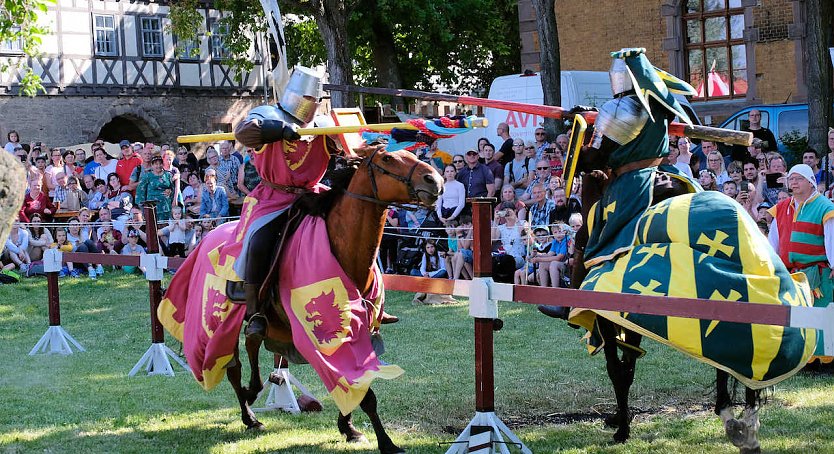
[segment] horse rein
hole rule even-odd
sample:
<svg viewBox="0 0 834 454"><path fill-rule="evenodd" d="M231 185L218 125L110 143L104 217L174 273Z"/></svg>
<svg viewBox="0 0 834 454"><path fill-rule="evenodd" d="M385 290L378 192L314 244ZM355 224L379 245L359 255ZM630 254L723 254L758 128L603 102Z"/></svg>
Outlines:
<svg viewBox="0 0 834 454"><path fill-rule="evenodd" d="M405 184L410 198L416 201L418 205L423 205L418 196L420 192L428 193L428 191L420 189L416 189L412 183L411 179L420 161L415 163L405 177L401 175L394 173L374 163L373 159L379 152L379 148L362 161L367 163L368 174L372 189L373 197L369 197L344 190L344 194L351 197L383 206L392 206L411 211L415 211L418 209L413 206L400 203L386 202L379 199L378 192L378 186L376 182L374 170L382 174L390 177Z"/></svg>

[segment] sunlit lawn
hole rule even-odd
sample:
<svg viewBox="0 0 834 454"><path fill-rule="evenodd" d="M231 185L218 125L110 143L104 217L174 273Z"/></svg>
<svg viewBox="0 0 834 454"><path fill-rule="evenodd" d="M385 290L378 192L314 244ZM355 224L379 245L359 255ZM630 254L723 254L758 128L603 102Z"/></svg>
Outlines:
<svg viewBox="0 0 834 454"><path fill-rule="evenodd" d="M116 271L94 282L85 279L61 280L62 326L88 350L66 357L51 355L26 356L47 328L46 280L36 279L0 288L0 452L134 452L139 453L268 452L319 453L375 451L375 439L364 415L356 413L356 421L372 442L352 446L341 440L335 426L337 409L308 365L290 368L324 403L323 413L294 416L276 411L258 414L268 430L258 433L245 432L231 387L225 382L211 392L204 392L189 374L180 369L175 377L126 376L150 345L148 286L141 276L128 276ZM711 413L713 370L652 342L645 343L649 353L639 361L631 404L639 412L632 430L632 439L625 445L611 444L612 430L603 427L600 415L612 411L614 400L601 355L590 359L579 341L582 333L538 314L533 306L500 304L505 329L495 334L496 412L534 452L605 453L724 453L737 452L725 439L717 417ZM388 310L402 317L400 324L385 326L386 361L402 366L407 374L393 381L376 381L374 386L380 401L380 412L393 440L410 452L444 452L474 414L473 324L465 304L440 307L412 306L410 294L388 292ZM834 377L799 375L780 385L761 413L763 451L787 453L834 452ZM262 364L271 365L271 356L263 352ZM168 344L177 352L180 346L169 337Z"/></svg>

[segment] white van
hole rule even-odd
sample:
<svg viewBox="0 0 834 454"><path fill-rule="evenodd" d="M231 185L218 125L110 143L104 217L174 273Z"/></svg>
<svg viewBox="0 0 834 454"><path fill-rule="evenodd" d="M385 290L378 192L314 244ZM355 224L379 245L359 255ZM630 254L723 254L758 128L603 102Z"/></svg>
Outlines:
<svg viewBox="0 0 834 454"><path fill-rule="evenodd" d="M479 137L487 137L499 149L503 141L496 133L496 128L499 123L507 123L510 128L509 134L513 138L520 138L526 141L534 141L534 130L543 123L543 117L537 115L490 108L485 108L485 115L490 125L485 129L478 129L447 139L440 140L438 145L440 149L451 154L463 154L466 150L476 148ZM605 102L613 98L608 73L604 71L562 71L561 79L562 106L569 109L576 105L595 106L599 107ZM501 100L543 105L543 91L539 73L501 76L495 79L489 88L488 99Z"/></svg>

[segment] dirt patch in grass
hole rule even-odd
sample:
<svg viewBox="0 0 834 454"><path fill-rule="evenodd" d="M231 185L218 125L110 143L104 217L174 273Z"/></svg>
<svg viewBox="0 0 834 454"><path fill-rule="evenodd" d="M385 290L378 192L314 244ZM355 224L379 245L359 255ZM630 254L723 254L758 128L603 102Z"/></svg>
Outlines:
<svg viewBox="0 0 834 454"><path fill-rule="evenodd" d="M520 415L508 415L500 416L503 422L512 429L518 429L528 427L558 425L563 425L600 420L614 414L616 407L607 405L595 408L589 412L578 412ZM648 408L630 407L636 421L644 421L656 416L675 416L679 418L684 418L688 416L699 415L713 411L712 404L689 402L674 406L665 406L654 408Z"/></svg>

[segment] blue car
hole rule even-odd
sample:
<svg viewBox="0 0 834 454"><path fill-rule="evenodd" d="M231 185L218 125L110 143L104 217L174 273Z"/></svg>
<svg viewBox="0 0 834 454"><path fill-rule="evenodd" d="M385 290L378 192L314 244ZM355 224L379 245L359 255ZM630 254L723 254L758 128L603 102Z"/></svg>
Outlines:
<svg viewBox="0 0 834 454"><path fill-rule="evenodd" d="M762 115L761 125L772 131L777 140L778 151L783 155L789 150L782 141L784 135L792 131L796 131L803 136L807 137L809 121L808 116L808 104L789 104L753 105L744 108L733 114L719 126L723 128L738 130L745 129L749 124L749 111L756 109L760 111Z"/></svg>

